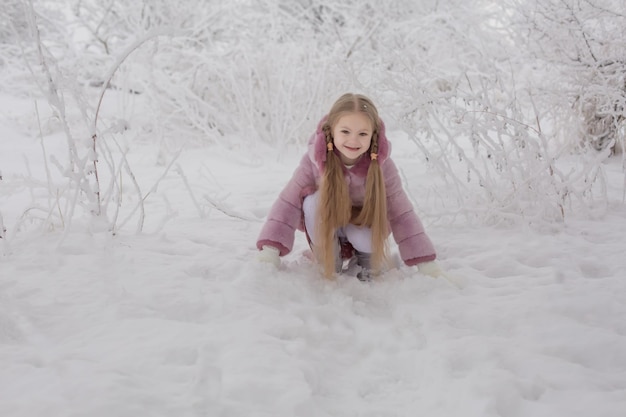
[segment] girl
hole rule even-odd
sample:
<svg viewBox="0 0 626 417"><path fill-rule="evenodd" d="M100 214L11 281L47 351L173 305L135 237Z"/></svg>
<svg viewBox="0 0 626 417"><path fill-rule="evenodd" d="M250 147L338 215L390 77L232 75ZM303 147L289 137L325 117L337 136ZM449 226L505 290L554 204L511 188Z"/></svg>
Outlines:
<svg viewBox="0 0 626 417"><path fill-rule="evenodd" d="M390 145L385 135L385 127L372 101L363 95L345 94L336 101L329 114L322 119L310 140L307 153L272 207L258 238L257 247L260 251L259 259L280 266L279 256L287 255L293 248L295 229L304 231L317 260L321 263L326 278L342 271L344 258L361 267L357 277L363 281L380 271L386 256L386 243L390 230L399 247L400 255L406 265L417 265L420 272L433 276L444 274L434 261L436 257L434 248L403 189L397 169L390 157Z"/></svg>

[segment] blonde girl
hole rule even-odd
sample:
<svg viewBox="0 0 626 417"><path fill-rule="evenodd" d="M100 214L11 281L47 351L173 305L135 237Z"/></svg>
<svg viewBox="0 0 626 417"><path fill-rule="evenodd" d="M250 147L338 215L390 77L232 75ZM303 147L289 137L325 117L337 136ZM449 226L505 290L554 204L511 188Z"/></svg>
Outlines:
<svg viewBox="0 0 626 417"><path fill-rule="evenodd" d="M363 95L347 93L340 97L319 123L316 131L309 140L308 151L302 158L298 167L272 207L257 241L260 260L280 265L279 258L292 251L296 229L304 231L325 276L330 277L335 273L341 273L346 259L348 265L356 264L360 269L357 275L361 280L368 280L380 271L387 257L387 242L390 231L399 247L400 256L406 265L419 267L421 272L434 276L442 275L442 271L434 261L436 257L434 248L403 189L397 169L390 157L390 145L385 134L385 127L372 101Z"/></svg>

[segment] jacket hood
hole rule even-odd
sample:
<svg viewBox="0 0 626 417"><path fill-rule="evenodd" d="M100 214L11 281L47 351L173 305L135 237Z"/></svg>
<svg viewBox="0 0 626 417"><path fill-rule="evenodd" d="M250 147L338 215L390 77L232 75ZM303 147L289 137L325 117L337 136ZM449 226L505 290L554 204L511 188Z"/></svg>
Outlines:
<svg viewBox="0 0 626 417"><path fill-rule="evenodd" d="M321 174L324 170L326 161L327 151L325 134L322 130L322 126L328 118L327 114L318 123L316 131L310 138L308 146L309 148L308 153L311 160L315 163ZM391 151L391 146L386 136L385 126L383 121L379 118L378 143L378 160L381 165L388 159ZM364 177L366 176L371 162L370 158L365 155L351 168L351 173ZM339 152L335 147L334 152L339 155Z"/></svg>

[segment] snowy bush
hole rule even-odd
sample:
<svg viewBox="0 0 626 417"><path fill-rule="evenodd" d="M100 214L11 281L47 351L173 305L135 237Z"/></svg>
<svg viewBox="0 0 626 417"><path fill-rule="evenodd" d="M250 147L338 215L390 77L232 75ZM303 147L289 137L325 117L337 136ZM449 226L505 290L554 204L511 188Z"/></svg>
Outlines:
<svg viewBox="0 0 626 417"><path fill-rule="evenodd" d="M618 149L624 138L624 18L617 0L579 2L489 1L371 1L275 0L223 2L193 0L140 3L86 0L63 3L33 0L21 15L22 3L12 0L2 12L17 22L9 29L1 25L2 63L21 61L48 102L67 140L68 161L51 161L66 178L66 185L50 187L50 213L58 213L56 224L66 228L77 208L103 220L111 231L127 223L119 215L143 217L143 200L148 194L141 190L118 140L128 129L143 140L153 141L162 154L188 146L218 146L228 149L253 148L256 143L278 147L289 143L303 146L320 116L343 91L366 93L377 102L390 130L404 131L436 175L426 196L429 216L453 220L456 216L483 221L521 220L534 224L561 220L574 211L592 214L607 201L603 188L602 161L608 156L603 149ZM123 186L132 182L133 205L120 210ZM109 112L105 97L115 92L122 105ZM18 70L3 74L5 84L25 74ZM131 109L138 100L145 111L134 114ZM19 51L6 40L19 39Z"/></svg>
<svg viewBox="0 0 626 417"><path fill-rule="evenodd" d="M137 184L122 150L114 137L128 127L123 119L99 117L103 95L113 86L111 79L125 58L143 43L151 38L150 34L145 34L114 57L91 51L81 39L76 22L67 18L68 11L46 2L24 2L24 20L28 26L28 36L18 37L21 53L18 68L31 74L30 84L24 92L33 97L36 116L29 127L41 140L49 198L43 207L39 201L34 201L21 218L22 223L28 218L40 220L44 228L69 230L74 219L85 214L94 221L88 227L116 231L121 199L121 181L124 174L131 183ZM63 135L66 142L67 158L48 157L43 135ZM139 211L139 229L141 229L143 197L139 188L135 187L138 198L133 212ZM39 95L45 99L49 108L44 117L39 109ZM16 81L12 74L8 73L6 81ZM14 54L6 54L7 58L16 62Z"/></svg>
<svg viewBox="0 0 626 417"><path fill-rule="evenodd" d="M626 125L626 20L623 0L560 1L549 0L545 1L511 1L509 8L512 14L511 37L519 48L524 48L530 58L545 63L554 69L555 76L546 78L543 93L552 99L551 104L556 107L560 97L565 97L565 106L559 106L560 117L556 122L567 130L568 134L597 150L601 150L608 147L618 151L624 148L624 137L623 130ZM573 124L577 130L566 129ZM573 117L568 116L573 112Z"/></svg>

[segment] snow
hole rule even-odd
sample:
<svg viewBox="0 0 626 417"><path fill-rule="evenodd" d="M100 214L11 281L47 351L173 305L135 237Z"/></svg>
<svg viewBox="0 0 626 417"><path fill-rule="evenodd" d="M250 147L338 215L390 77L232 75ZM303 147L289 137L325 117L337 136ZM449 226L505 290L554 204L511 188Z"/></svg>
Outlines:
<svg viewBox="0 0 626 417"><path fill-rule="evenodd" d="M450 275L466 282L462 288L419 274L415 268L393 269L369 284L344 275L333 281L323 279L305 255L306 239L298 234L294 252L285 258L279 270L256 261L254 244L264 217L305 150L294 146L278 150L263 145L194 147L182 150L179 159L146 200L145 230L135 233L132 221L115 236L102 231L86 216L76 218L70 231L41 229L34 209L24 216L25 209L47 198L45 173L32 102L2 94L0 125L0 211L8 233L0 242L0 416L140 416L378 416L618 417L626 415L626 228L621 161L611 159L605 164L610 201L607 215L597 220L575 215L550 229L537 230L521 224L504 226L438 222L422 217L438 250L440 264ZM165 169L162 148L136 138L132 128L119 138L144 192L157 182ZM427 180L421 166L410 159L415 149L391 135L394 159L408 180L407 187L419 204L419 190ZM43 126L47 155L62 159L67 152L59 126Z"/></svg>

